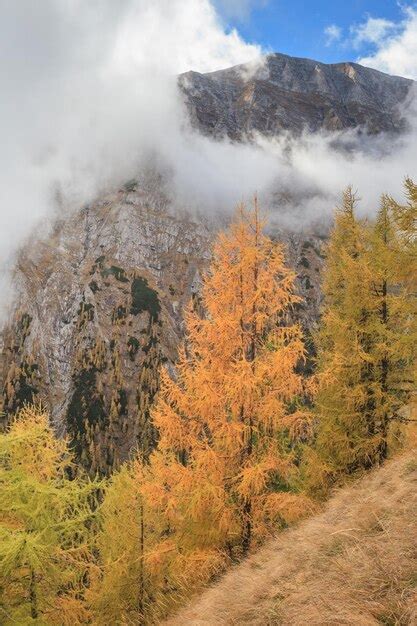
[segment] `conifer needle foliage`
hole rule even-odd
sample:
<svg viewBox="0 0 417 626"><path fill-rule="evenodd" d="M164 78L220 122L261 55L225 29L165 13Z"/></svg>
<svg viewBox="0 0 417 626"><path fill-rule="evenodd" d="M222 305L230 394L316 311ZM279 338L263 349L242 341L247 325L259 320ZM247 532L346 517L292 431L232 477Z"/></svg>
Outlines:
<svg viewBox="0 0 417 626"><path fill-rule="evenodd" d="M152 415L160 437L157 451L152 455L142 491L144 506L152 515L164 520L160 541L154 548L156 558L163 562L168 559L170 572L182 587L194 585L199 577L205 580L228 560L244 555L250 547L288 521L306 512L306 501L303 496L290 492L289 484L295 468L291 440L304 430L309 418L300 400L305 394L303 379L295 368L305 358L301 328L290 319L291 308L299 299L294 293L294 273L285 266L283 247L263 234L264 225L256 203L253 212L240 207L236 219L227 231L219 235L214 247L212 264L202 287L200 312L190 308L186 317L187 339L179 354L175 378L166 369L162 375L159 397Z"/></svg>
<svg viewBox="0 0 417 626"><path fill-rule="evenodd" d="M0 623L5 625L24 624L44 624L71 625L88 623L90 615L85 599L85 590L94 565L92 538L95 526L92 507L98 484L79 477L71 478L71 473L76 472L66 442L55 437L49 424L47 414L38 408L25 407L12 424L9 432L0 435Z"/></svg>
<svg viewBox="0 0 417 626"><path fill-rule="evenodd" d="M320 331L317 336L318 356L318 392L316 400L317 436L314 448L307 453L307 457L314 457L310 470L312 485L320 491L336 480L381 463L387 456L390 436L405 419L401 412L415 392L416 350L417 341L416 276L417 251L416 246L417 187L408 179L406 183L407 205L402 206L384 195L374 222L356 218L357 201L351 189L345 192L342 206L336 213L334 226L327 247L323 288L324 302Z"/></svg>
<svg viewBox="0 0 417 626"><path fill-rule="evenodd" d="M333 485L383 462L390 451L390 444L408 418L405 409L415 398L417 342L417 186L407 179L405 205L383 195L376 220L359 219L356 214L356 199L351 189L346 190L327 245L323 289L324 300L319 330L316 334L317 368L313 383L301 374L305 351L301 328L295 321L295 275L285 263L283 246L267 237L256 200L252 211L239 206L234 222L215 241L210 268L203 280L199 301L190 303L185 319L186 336L174 366L162 369L159 386L154 375L160 362L153 334L139 384L149 393L138 406L139 445L136 458L122 464L104 483L89 480L74 463L66 441L56 437L42 408L24 407L0 437L0 624L77 625L158 624L196 590L270 536L315 508L305 492L323 497ZM115 374L109 421L95 421L104 434L119 417L121 382ZM96 366L104 354L104 345L98 345L91 357ZM81 439L73 437L74 451L83 462ZM315 391L313 416L307 408ZM78 425L75 403L73 425Z"/></svg>

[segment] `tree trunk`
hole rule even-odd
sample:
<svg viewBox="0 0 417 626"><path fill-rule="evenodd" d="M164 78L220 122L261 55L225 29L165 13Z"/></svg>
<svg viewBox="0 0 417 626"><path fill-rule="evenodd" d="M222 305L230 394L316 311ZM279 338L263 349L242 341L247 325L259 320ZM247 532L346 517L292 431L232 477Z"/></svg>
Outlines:
<svg viewBox="0 0 417 626"><path fill-rule="evenodd" d="M30 572L29 594L30 602L30 606L31 618L35 620L38 618L37 594L36 587L36 580L35 573L33 569L31 569Z"/></svg>
<svg viewBox="0 0 417 626"><path fill-rule="evenodd" d="M139 586L138 609L140 614L143 619L144 617L144 557L144 508L142 504L139 509L140 513L140 535L139 539L140 547L139 575Z"/></svg>
<svg viewBox="0 0 417 626"><path fill-rule="evenodd" d="M381 416L381 420L379 425L379 429L381 440L379 447L379 461L381 462L387 458L387 431L388 419L387 408L385 408ZM388 391L388 379L389 363L388 359L385 355L381 361L381 389L383 402L386 399ZM381 312L382 322L385 328L388 322L387 289L387 282L385 279L382 284L382 307Z"/></svg>
<svg viewBox="0 0 417 626"><path fill-rule="evenodd" d="M252 507L251 498L245 500L243 508L243 521L242 544L242 552L243 556L246 556L250 548L252 535L252 528L251 511Z"/></svg>

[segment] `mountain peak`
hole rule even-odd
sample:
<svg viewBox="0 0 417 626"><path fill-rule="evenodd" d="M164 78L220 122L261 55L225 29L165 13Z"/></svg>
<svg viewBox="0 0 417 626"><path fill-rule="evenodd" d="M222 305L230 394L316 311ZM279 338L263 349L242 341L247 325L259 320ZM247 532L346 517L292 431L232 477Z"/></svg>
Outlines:
<svg viewBox="0 0 417 626"><path fill-rule="evenodd" d="M242 139L256 132L272 137L283 132L298 134L306 130L312 132L323 130L332 131L359 128L370 134L382 132L399 132L407 126L402 106L406 101L414 81L401 77L388 75L352 62L326 64L315 60L293 57L280 53L271 53L257 61L205 74L190 71L179 76L179 85L189 111L192 124L205 134L217 136L226 135L233 139Z"/></svg>

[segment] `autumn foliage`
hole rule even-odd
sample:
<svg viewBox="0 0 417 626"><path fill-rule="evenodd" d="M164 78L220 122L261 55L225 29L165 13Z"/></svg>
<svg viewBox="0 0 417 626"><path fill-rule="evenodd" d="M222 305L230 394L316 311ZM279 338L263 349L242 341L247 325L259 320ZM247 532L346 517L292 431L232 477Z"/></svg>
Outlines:
<svg viewBox="0 0 417 626"><path fill-rule="evenodd" d="M212 263L203 283L200 302L191 305L186 316L186 340L180 351L174 374L167 369L162 372L160 392L151 416L159 434L158 448L149 459L125 469L113 479L103 508L105 575L103 582L108 587L107 608L99 601L98 606L105 622L112 618L111 607L116 607L126 617L151 621L165 614L232 561L246 554L248 550L282 526L306 513L312 507L307 498L291 489L292 478L297 471L294 442L305 435L309 425L309 415L304 406L306 393L304 381L297 368L305 359L301 328L291 319L292 307L299 299L294 293L295 274L285 266L283 246L272 241L263 232L263 223L256 203L252 212L241 207L228 231L219 235L214 247ZM137 582L118 594L117 580L128 581L130 569L123 575L116 574L129 561ZM119 548L112 554L107 544L121 521L123 530Z"/></svg>
<svg viewBox="0 0 417 626"><path fill-rule="evenodd" d="M408 420L401 412L412 399L415 389L417 326L415 287L416 254L416 188L411 181L406 181L407 205L402 206L384 195L375 221L360 219L356 216L357 201L351 189L345 192L341 208L336 212L335 224L326 249L327 258L323 284L324 302L320 329L316 338L318 350L317 376L319 384L316 400L317 431L314 446L307 451L307 457L314 460L310 465L310 480L316 490L324 490L341 478L370 468L387 458L389 441L402 435L399 426Z"/></svg>
<svg viewBox="0 0 417 626"><path fill-rule="evenodd" d="M203 571L205 578L229 560L245 554L249 548L287 521L305 512L305 498L289 491L290 476L294 471L294 455L290 442L304 431L309 418L301 403L305 393L302 376L295 370L305 356L300 327L290 317L292 305L299 300L294 294L294 274L285 265L282 247L263 234L263 223L256 204L252 212L240 207L237 218L228 231L219 235L213 251L213 261L202 288L200 306L189 309L186 319L187 339L179 354L175 377L164 371L158 400L152 415L160 437L157 452L151 456L148 479L142 490L146 507L165 520L164 535L157 548L162 554L169 554L171 564L176 561L182 579L195 579L196 571Z"/></svg>
<svg viewBox="0 0 417 626"><path fill-rule="evenodd" d="M76 464L68 442L56 437L44 410L26 406L0 436L0 622L6 624L157 624L193 593L280 530L315 509L312 498L326 497L330 489L382 462L403 440L415 398L417 329L417 187L407 179L405 205L383 195L375 221L357 218L357 199L350 188L345 193L326 246L322 316L313 337L317 354L314 376L307 377L302 330L297 320L296 274L286 266L283 246L267 236L256 199L252 210L241 206L229 228L217 236L199 295L192 300L185 315L185 338L176 362L162 369L160 380L156 373L160 360L157 326L151 328L147 359L140 373L137 424L143 434L133 457L102 482L87 478ZM100 470L101 442L111 457L105 472L119 465L113 438L121 411L120 380L116 377L120 357L115 353L114 391L107 416L102 402L94 415L94 426L78 423L77 405L82 404L89 387L71 408L72 449L91 474ZM104 345L97 343L81 362L83 374L104 370Z"/></svg>
<svg viewBox="0 0 417 626"><path fill-rule="evenodd" d="M49 424L48 416L41 408L26 408L21 411L7 434L0 435L0 624L54 624L62 626L88 623L91 616L85 596L87 582L95 569L95 561L92 548L95 526L94 503L98 485L80 476L71 478L71 473L76 471L65 441L56 438Z"/></svg>

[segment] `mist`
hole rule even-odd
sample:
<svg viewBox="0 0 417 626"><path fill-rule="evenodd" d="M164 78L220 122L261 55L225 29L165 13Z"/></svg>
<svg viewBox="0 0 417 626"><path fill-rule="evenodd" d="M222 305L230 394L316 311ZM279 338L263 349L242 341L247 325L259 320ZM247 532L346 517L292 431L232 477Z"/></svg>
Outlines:
<svg viewBox="0 0 417 626"><path fill-rule="evenodd" d="M60 197L60 211L76 208L107 188L131 177L144 163L149 153L157 151L165 163L176 162L189 169L187 149L192 156L198 148L184 138L185 113L176 86L176 74L192 67L203 72L261 58L260 47L243 42L235 31L226 33L211 3L207 0L90 0L44 0L40 3L24 0L15 3L2 0L1 5L0 40L2 97L0 107L3 143L0 159L0 261L4 262L41 219L57 211L56 197ZM211 169L210 162L201 164L200 169ZM179 185L184 174L180 171L177 176Z"/></svg>
<svg viewBox="0 0 417 626"><path fill-rule="evenodd" d="M176 205L198 211L230 211L239 200L247 201L257 192L277 223L293 228L304 228L328 217L346 185L352 184L362 198L361 209L367 215L376 210L381 192L399 195L405 174L417 177L416 149L417 129L413 107L409 108L410 133L395 142L385 137L365 139L355 133L343 133L338 139L355 147L349 150L334 150L335 135L306 135L296 140L287 137L271 140L256 136L250 145L202 137L190 128L176 82L177 74L191 69L206 72L248 62L261 65L264 52L259 45L244 41L235 30L227 30L210 0L54 0L9 2L2 0L0 29L2 98L0 105L3 145L0 155L0 268L4 277L17 249L40 223L45 230L53 219L80 207L104 191L131 178L153 157L168 175ZM228 6L246 12L250 3L236 0ZM286 202L279 201L285 191Z"/></svg>

